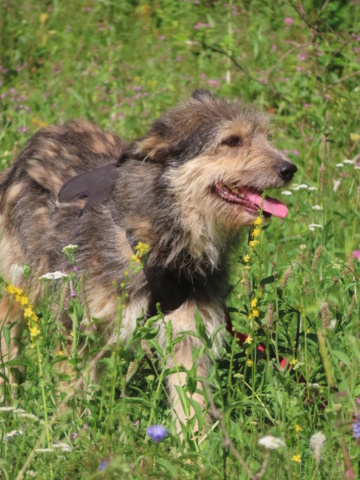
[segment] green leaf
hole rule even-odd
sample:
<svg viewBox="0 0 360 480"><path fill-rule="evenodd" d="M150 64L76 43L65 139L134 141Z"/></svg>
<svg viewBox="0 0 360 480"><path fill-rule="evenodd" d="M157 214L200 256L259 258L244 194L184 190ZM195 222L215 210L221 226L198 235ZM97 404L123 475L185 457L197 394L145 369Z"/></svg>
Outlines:
<svg viewBox="0 0 360 480"><path fill-rule="evenodd" d="M173 478L177 478L178 477L178 473L177 471L172 464L163 458L158 458L156 462L156 463L164 468L171 474Z"/></svg>
<svg viewBox="0 0 360 480"><path fill-rule="evenodd" d="M266 277L260 281L260 284L261 286L273 283L275 282L275 278L274 275L272 275L267 277Z"/></svg>
<svg viewBox="0 0 360 480"><path fill-rule="evenodd" d="M349 358L344 352L336 350L332 350L332 354L338 358L341 361L350 369L351 367L351 362Z"/></svg>

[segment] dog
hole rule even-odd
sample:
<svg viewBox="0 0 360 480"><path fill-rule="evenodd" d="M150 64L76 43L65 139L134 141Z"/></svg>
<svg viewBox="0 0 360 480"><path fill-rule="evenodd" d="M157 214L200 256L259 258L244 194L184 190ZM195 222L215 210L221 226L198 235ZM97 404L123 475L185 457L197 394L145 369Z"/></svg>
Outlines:
<svg viewBox="0 0 360 480"><path fill-rule="evenodd" d="M76 264L79 274L88 274L85 289L90 315L96 318L98 331L104 345L119 341L126 343L132 334L140 317L156 315L160 308L165 318L159 322L158 344L165 349L165 325L171 320L173 337L182 336L183 331L195 331L196 312L200 312L208 338L225 322L225 301L229 290L227 261L229 250L238 237L239 229L252 225L259 215L285 217L288 209L282 203L263 194L264 190L282 187L291 180L297 169L269 140L269 118L239 101L221 99L206 90L196 90L191 98L170 110L153 123L148 133L130 144L86 121L70 121L61 126L52 126L41 129L30 139L11 168L2 174L0 190L1 226L2 231L0 268L2 276L9 280L12 265L30 265L32 274L26 281L31 302L37 303L44 292L38 278L45 273L63 269L66 265L62 249L69 244L77 244ZM179 372L168 376L169 395L180 423L186 421L186 415L179 406L176 387L185 381L185 369L191 369L193 348L202 346L197 336L184 335L167 362L168 367L179 367ZM9 348L2 339L2 354L5 361L16 357L21 336L26 324L18 304L5 295L0 306L2 320L10 306L9 323L15 322L11 332L12 340ZM149 246L144 268L136 274L128 273L129 263L139 242ZM121 331L116 331L117 301L124 288L128 296L122 313ZM204 356L197 363L197 376L206 378L210 359ZM212 346L214 355L219 355L221 330ZM204 400L200 393L195 391L193 397L203 408ZM25 281L20 278L18 287L25 288Z"/></svg>

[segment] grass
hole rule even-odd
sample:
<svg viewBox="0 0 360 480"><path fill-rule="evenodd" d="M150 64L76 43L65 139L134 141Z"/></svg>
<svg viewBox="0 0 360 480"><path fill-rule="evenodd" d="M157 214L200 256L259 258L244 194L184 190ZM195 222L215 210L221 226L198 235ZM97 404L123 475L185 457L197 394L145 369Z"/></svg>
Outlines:
<svg viewBox="0 0 360 480"><path fill-rule="evenodd" d="M360 136L359 125L360 98L359 79L360 41L358 30L360 11L356 2L329 1L242 1L226 3L209 1L111 1L64 1L4 0L0 5L0 161L3 169L11 163L27 139L41 126L84 116L130 140L145 132L150 122L197 87L208 88L219 95L240 97L274 116L274 141L299 166L296 181L285 198L291 212L285 221L274 219L262 228L258 245L250 251L247 232L240 249L232 255L232 292L228 300L235 332L248 333L253 340L241 347L230 333L220 360L214 360L205 394L214 419L204 438L193 437L190 425L184 426L183 441L177 434L166 397L165 382L167 372L157 360L155 331L150 322L135 329L134 338L143 348L115 345L109 357L101 361L106 368L101 384L83 393L82 389L59 388L69 379L56 373L55 364L65 356L56 349L59 336L56 313L64 304L56 304L51 282L44 302L36 308L42 335L31 349L27 331L21 356L11 368L25 367L26 374L0 407L0 479L33 478L196 478L249 479L259 471L264 478L289 479L332 479L360 477L359 442L353 435L354 416L360 411L359 284L360 263L352 252L360 250L359 173ZM96 330L84 332L76 328L86 307L81 300L82 279L73 271L68 279L77 293L69 303L74 325L74 347L80 336L86 339L96 361L99 345ZM171 432L161 443L154 443L146 434L147 425L162 424ZM258 439L270 434L285 440L285 447L270 451L258 445ZM310 446L310 438L320 430L327 438L319 458ZM75 348L68 360L75 372L85 371ZM194 370L187 373L187 387L190 392L196 383ZM199 318L197 335L204 337L204 351L208 348ZM3 326L1 334L11 336L11 330ZM169 332L167 353L171 352L172 342ZM284 357L289 368L280 367ZM65 452L56 442L68 445ZM194 360L204 352L194 351ZM197 412L201 424L203 412Z"/></svg>

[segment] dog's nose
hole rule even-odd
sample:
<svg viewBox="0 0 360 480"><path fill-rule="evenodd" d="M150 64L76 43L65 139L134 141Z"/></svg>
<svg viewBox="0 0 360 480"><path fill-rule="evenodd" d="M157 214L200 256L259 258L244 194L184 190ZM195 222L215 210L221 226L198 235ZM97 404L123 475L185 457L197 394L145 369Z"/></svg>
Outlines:
<svg viewBox="0 0 360 480"><path fill-rule="evenodd" d="M282 179L286 181L290 181L293 177L293 176L297 171L297 167L292 163L287 161L283 161L278 167L277 170L279 175Z"/></svg>

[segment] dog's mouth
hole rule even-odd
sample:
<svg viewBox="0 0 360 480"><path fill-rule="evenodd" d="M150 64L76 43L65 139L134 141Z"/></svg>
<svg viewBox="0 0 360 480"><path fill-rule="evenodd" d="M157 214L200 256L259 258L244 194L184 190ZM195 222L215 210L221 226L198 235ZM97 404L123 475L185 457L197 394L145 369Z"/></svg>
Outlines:
<svg viewBox="0 0 360 480"><path fill-rule="evenodd" d="M242 187L238 187L232 184L222 184L221 182L217 182L214 187L216 193L224 200L230 203L237 204L243 206L244 208L252 213L257 215L262 208L264 216L268 217L272 215L282 218L286 217L288 213L288 208L283 203L276 199L270 197L266 195L263 198L263 193L252 188Z"/></svg>

